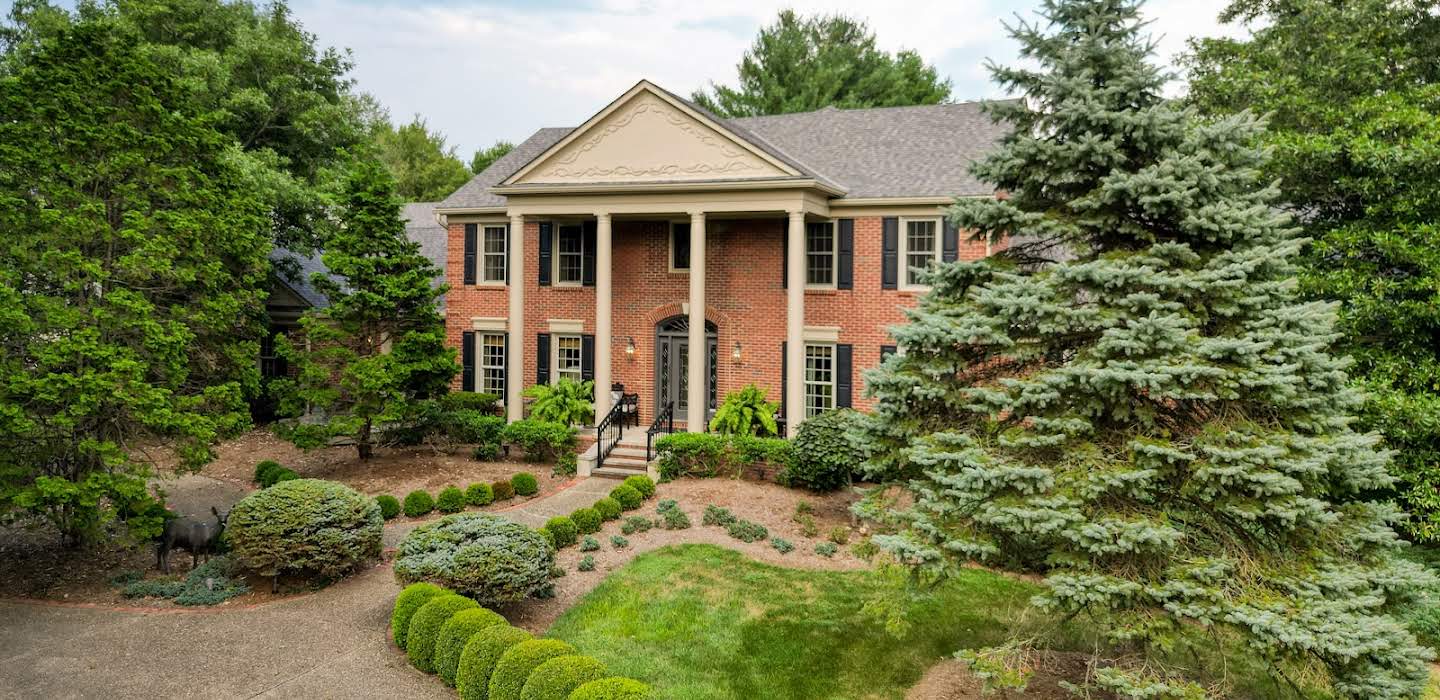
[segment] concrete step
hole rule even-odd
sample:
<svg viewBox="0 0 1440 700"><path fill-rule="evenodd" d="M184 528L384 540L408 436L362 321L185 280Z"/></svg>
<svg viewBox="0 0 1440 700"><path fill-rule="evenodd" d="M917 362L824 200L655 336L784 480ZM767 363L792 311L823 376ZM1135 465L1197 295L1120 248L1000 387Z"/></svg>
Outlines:
<svg viewBox="0 0 1440 700"><path fill-rule="evenodd" d="M645 475L647 472L643 465L637 467L614 465L608 459L604 466L597 469L592 472L593 476L622 480L630 476L637 475Z"/></svg>
<svg viewBox="0 0 1440 700"><path fill-rule="evenodd" d="M644 460L646 457L646 449L643 444L638 446L628 445L621 443L613 448L608 459L618 457L632 457Z"/></svg>

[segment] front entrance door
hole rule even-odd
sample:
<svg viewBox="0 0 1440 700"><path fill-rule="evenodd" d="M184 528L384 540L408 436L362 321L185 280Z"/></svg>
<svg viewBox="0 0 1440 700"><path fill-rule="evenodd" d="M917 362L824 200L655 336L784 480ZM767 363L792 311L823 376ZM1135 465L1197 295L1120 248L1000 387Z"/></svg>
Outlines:
<svg viewBox="0 0 1440 700"><path fill-rule="evenodd" d="M655 366L656 408L657 412L667 404L673 402L675 415L683 417L688 409L688 373L691 356L689 350L688 317L683 315L669 318L656 325L656 357ZM706 329L708 351L705 355L707 381L704 394L707 398L707 415L716 407L716 331L714 325L707 320Z"/></svg>

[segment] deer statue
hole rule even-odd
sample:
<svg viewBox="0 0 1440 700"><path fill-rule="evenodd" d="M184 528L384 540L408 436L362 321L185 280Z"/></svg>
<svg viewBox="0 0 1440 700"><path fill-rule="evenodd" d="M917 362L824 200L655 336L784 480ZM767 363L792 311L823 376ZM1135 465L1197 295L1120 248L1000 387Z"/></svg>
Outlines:
<svg viewBox="0 0 1440 700"><path fill-rule="evenodd" d="M211 509L214 520L192 516L185 516L167 521L157 547L157 566L165 573L169 574L168 559L171 550L177 547L184 548L192 555L192 570L199 565L202 553L208 561L209 554L213 553L225 528L228 511L223 516L213 505Z"/></svg>

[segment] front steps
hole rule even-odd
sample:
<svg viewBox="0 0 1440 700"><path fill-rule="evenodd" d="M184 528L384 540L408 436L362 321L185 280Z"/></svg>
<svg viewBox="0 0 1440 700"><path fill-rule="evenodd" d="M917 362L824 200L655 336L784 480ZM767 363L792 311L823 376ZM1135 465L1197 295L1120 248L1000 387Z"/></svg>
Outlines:
<svg viewBox="0 0 1440 700"><path fill-rule="evenodd" d="M647 475L653 478L659 477L654 464L646 461L646 435L644 430L633 426L625 428L619 442L605 459L602 466L596 467L597 447L593 443L579 459L579 475L622 479L634 475Z"/></svg>

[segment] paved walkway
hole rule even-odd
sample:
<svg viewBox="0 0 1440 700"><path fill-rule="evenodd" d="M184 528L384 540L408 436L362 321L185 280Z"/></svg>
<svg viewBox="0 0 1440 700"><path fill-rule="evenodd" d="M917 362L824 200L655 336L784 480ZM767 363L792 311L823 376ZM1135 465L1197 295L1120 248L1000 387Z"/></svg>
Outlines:
<svg viewBox="0 0 1440 700"><path fill-rule="evenodd" d="M389 565L382 564L312 595L248 608L142 612L0 602L0 698L292 698L347 698L370 697L453 698L455 694L433 677L414 671L386 639L390 609L398 588ZM591 477L551 496L498 513L536 527L552 516L590 505L618 483ZM393 546L414 524L398 524L386 527L386 546Z"/></svg>

